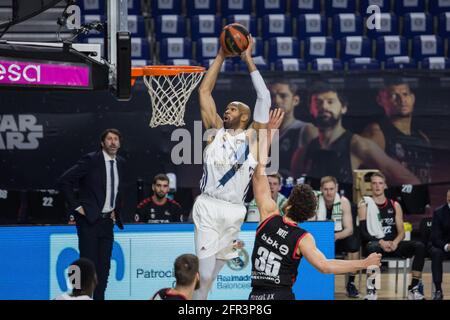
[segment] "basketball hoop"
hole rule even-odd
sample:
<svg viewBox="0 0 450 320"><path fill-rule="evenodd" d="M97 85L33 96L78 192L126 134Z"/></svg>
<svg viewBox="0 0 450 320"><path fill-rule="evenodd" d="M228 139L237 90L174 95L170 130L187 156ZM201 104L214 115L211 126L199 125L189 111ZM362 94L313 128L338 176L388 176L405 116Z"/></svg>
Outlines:
<svg viewBox="0 0 450 320"><path fill-rule="evenodd" d="M191 66L147 66L143 67L133 67L131 72L132 86L138 77L142 77L150 95L152 107L152 117L149 126L153 128L162 125L170 125L181 126L185 125L184 118L185 108L186 104L189 99L192 92L201 80L205 71L205 67Z"/></svg>

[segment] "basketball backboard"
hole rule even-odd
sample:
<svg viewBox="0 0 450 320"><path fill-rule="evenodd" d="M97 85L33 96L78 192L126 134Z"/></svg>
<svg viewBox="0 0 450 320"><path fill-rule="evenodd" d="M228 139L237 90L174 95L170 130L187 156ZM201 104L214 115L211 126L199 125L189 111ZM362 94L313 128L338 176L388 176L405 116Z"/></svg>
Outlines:
<svg viewBox="0 0 450 320"><path fill-rule="evenodd" d="M131 36L128 30L128 0L110 0L106 1L107 21L107 25L106 44L108 52L108 58L110 66L110 86L118 100L128 100L131 96Z"/></svg>

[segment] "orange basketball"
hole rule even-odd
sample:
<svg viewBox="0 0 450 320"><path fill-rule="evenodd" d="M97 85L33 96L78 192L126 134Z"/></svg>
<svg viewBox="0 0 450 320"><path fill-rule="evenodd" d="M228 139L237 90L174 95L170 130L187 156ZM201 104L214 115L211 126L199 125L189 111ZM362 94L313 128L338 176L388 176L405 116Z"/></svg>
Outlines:
<svg viewBox="0 0 450 320"><path fill-rule="evenodd" d="M237 23L233 23L228 25L224 27L220 36L220 44L222 48L226 54L235 56L240 54L248 48L249 44L249 33L247 29L242 25Z"/></svg>

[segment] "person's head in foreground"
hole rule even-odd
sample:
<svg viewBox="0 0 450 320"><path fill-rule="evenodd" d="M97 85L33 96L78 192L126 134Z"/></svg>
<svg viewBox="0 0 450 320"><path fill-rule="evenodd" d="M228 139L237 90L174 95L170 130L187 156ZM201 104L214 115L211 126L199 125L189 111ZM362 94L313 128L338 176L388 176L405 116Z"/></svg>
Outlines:
<svg viewBox="0 0 450 320"><path fill-rule="evenodd" d="M72 287L72 292L63 294L54 300L92 300L93 294L98 282L95 267L92 261L86 258L80 258L72 263L68 268L68 277Z"/></svg>

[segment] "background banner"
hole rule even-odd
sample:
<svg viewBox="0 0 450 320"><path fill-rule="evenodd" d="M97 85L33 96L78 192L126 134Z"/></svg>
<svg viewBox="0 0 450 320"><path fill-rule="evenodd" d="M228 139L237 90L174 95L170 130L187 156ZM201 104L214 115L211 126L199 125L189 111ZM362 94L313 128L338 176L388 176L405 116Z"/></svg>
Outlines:
<svg viewBox="0 0 450 320"><path fill-rule="evenodd" d="M412 174L389 179L389 186L401 186L407 183L434 186L444 185L450 182L448 163L450 152L450 77L446 74L415 71L401 74L381 73L281 73L271 72L262 74L272 92L273 100L272 105L282 107L289 113L292 108L292 121L281 130L280 151L280 171L285 178L290 175L297 179L303 174L314 180L325 174L337 175L343 187L351 183L351 168L375 168L385 160L376 162L370 157L359 159L369 153L364 148L356 149L351 139L356 134L371 135L370 144L378 144L374 155L385 154ZM127 160L126 187L126 199L130 220L137 202L136 181L141 178L149 184L154 175L161 172L172 172L177 175L178 199L188 212L197 193L203 165L194 163L200 157L203 144L197 93L193 94L186 108L186 126L182 128L168 127L148 128L151 115L150 100L142 83L137 83L131 102L116 102L108 91L82 92L58 92L7 90L2 91L0 119L0 189L14 190L33 189L53 189L59 176L84 154L96 150L100 145L100 134L105 128L116 127L123 133L124 140L120 152ZM318 83L331 84L346 101L345 113L339 108L332 112L342 113L342 125L346 133L332 148L332 152L320 148L317 143L301 141L306 123L317 124L313 116L317 103L314 89ZM249 76L244 74L224 74L219 77L214 93L219 115L222 115L227 104L238 99L253 108L256 96ZM172 160L172 150L181 143L191 146L191 152L183 156L187 163L175 165ZM412 115L409 120L394 115L403 111ZM433 199L435 192L431 192L433 201L439 205L443 196L439 194ZM283 93L283 86L290 86L290 91ZM394 114L392 118L388 117L389 106ZM389 90L391 83L397 84L395 90ZM277 81L281 90L273 89ZM185 136L174 130L184 130ZM345 194L351 198L351 191Z"/></svg>

